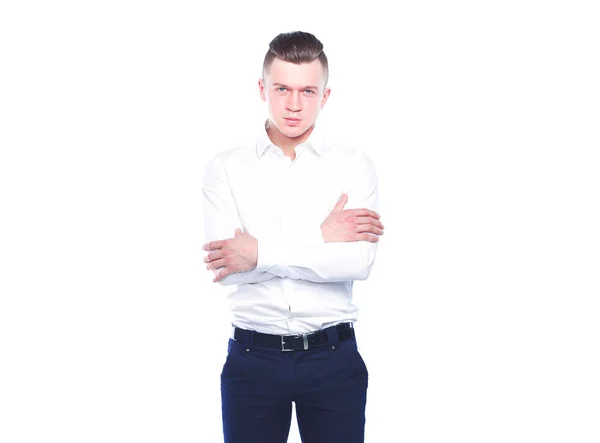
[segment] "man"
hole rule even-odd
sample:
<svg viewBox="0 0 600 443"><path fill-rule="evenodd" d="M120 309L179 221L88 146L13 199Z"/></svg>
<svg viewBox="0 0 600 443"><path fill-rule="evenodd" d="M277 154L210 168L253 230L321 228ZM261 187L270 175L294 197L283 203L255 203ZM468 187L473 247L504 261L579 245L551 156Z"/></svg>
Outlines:
<svg viewBox="0 0 600 443"><path fill-rule="evenodd" d="M366 279L372 269L378 241L384 230L377 211L377 180L372 161L361 151L329 142L316 121L329 96L327 59L321 43L314 35L304 32L282 33L272 40L263 65L263 76L258 83L261 99L267 103L269 118L255 143L221 152L210 161L205 170L203 185L207 268L214 271L214 281L230 288L228 299L232 315L233 331L221 377L223 428L226 443L281 443L287 441L291 420L292 402L295 402L299 432L304 443L363 443L368 371L358 351L353 327L358 311L352 300L353 281Z"/></svg>

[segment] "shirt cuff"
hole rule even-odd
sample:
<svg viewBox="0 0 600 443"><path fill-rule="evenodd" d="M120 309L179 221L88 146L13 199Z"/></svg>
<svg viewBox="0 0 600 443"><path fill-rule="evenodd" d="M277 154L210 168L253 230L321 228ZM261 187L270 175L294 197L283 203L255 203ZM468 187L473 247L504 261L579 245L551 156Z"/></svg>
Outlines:
<svg viewBox="0 0 600 443"><path fill-rule="evenodd" d="M319 244L324 243L325 243L323 236L322 231L320 226L318 226L315 233L314 232L314 237Z"/></svg>
<svg viewBox="0 0 600 443"><path fill-rule="evenodd" d="M276 265L280 256L280 252L278 248L277 242L271 242L264 240L258 240L257 264L255 269L262 272L266 272L274 266Z"/></svg>

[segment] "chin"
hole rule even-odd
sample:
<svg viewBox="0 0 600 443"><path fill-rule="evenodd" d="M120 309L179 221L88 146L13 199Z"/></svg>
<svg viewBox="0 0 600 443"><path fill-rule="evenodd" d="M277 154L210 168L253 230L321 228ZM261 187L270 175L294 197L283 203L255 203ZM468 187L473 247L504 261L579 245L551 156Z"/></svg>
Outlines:
<svg viewBox="0 0 600 443"><path fill-rule="evenodd" d="M296 138L300 136L305 133L307 129L303 128L293 128L293 129L283 132L284 134L285 135L290 138Z"/></svg>

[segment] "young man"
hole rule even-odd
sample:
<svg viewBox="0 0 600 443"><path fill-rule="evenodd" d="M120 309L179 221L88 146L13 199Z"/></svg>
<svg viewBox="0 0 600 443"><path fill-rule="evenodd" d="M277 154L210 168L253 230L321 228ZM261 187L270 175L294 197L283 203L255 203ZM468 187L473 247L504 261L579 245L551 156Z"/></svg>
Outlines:
<svg viewBox="0 0 600 443"><path fill-rule="evenodd" d="M384 232L378 213L377 180L372 161L361 151L329 142L315 121L329 97L327 59L320 41L309 32L282 33L272 40L263 65L263 76L258 82L260 96L267 104L269 117L254 143L220 152L206 167L203 184L207 268L214 271L214 281L230 288L228 299L232 315L233 331L221 377L223 430L226 443L282 443L287 441L291 420L292 402L295 402L299 431L304 443L359 443L364 441L365 412L368 371L358 351L353 325L357 318L357 308L352 302L353 281L367 279L373 264L379 237Z"/></svg>

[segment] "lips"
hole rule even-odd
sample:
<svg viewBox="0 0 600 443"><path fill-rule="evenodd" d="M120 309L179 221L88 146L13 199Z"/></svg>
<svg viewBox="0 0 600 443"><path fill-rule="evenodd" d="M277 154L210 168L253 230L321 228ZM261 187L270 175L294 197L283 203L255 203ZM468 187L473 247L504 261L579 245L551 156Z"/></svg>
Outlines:
<svg viewBox="0 0 600 443"><path fill-rule="evenodd" d="M292 127L298 127L301 121L300 119L290 118L284 118L285 121L287 126Z"/></svg>

